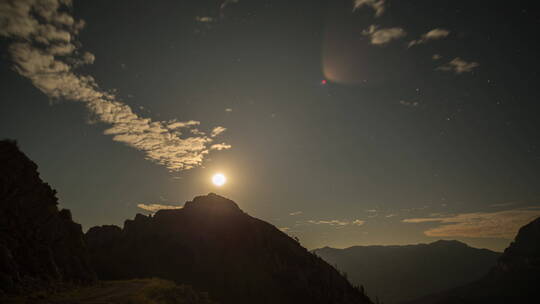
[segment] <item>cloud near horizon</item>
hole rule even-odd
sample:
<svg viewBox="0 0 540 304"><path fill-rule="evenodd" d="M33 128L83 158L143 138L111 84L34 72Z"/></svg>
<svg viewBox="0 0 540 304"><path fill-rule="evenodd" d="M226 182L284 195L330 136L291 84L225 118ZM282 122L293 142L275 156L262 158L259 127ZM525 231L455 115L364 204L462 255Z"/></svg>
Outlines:
<svg viewBox="0 0 540 304"><path fill-rule="evenodd" d="M540 208L528 208L526 209L517 209L494 212L486 212L464 213L451 216L441 217L413 218L405 219L401 222L408 223L436 223L439 225L424 231L425 236L436 237L461 237L484 238L498 238L513 239L520 228L540 216Z"/></svg>
<svg viewBox="0 0 540 304"><path fill-rule="evenodd" d="M213 139L226 129L219 126L213 129L210 136L201 131L193 132L193 127L201 123L197 121L180 122L174 121L153 121L149 118L144 118L134 113L130 106L122 102L113 94L102 90L92 76L78 74L74 71L78 66L94 63L95 57L92 53L79 51L79 43L74 40L84 25L84 21L74 19L66 10L72 7L72 0L18 0L0 2L0 36L13 40L8 50L14 64L14 70L31 81L33 85L50 98L83 102L93 115L92 120L112 125L103 133L112 136L114 141L121 142L144 153L147 159L164 166L171 171L179 171L193 168L201 165L206 155L212 150L228 149L232 147L224 143L211 145ZM181 129L186 129L196 136L185 136Z"/></svg>
<svg viewBox="0 0 540 304"><path fill-rule="evenodd" d="M370 43L374 45L383 45L387 44L393 40L399 39L405 37L406 33L404 29L398 27L388 28L380 28L376 25L372 25L367 29L362 31L362 35L370 37Z"/></svg>
<svg viewBox="0 0 540 304"><path fill-rule="evenodd" d="M183 206L172 205L154 204L149 204L139 203L141 204L137 204L137 207L144 210L149 211L154 213L160 210L180 209L184 208L183 207Z"/></svg>
<svg viewBox="0 0 540 304"><path fill-rule="evenodd" d="M366 223L365 222L365 221L357 219L353 221L341 220L310 220L306 223L318 225L324 224L322 225L339 226L344 226L353 225L360 226Z"/></svg>

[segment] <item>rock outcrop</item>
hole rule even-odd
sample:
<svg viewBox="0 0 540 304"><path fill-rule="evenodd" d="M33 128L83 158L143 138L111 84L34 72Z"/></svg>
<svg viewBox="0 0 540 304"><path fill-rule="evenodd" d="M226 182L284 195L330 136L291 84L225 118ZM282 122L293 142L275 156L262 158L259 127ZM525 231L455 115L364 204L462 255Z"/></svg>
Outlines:
<svg viewBox="0 0 540 304"><path fill-rule="evenodd" d="M123 229L109 226L93 227L85 235L89 247L92 264L101 279L124 279L138 277L159 277L194 286L197 290L206 290L217 301L224 304L259 303L283 303L321 303L370 303L369 299L354 287L331 266L305 249L296 241L270 224L247 215L232 201L214 194L196 197L192 202L187 202L183 209L158 211L154 216L137 215L134 220L126 220Z"/></svg>
<svg viewBox="0 0 540 304"><path fill-rule="evenodd" d="M36 165L21 152L14 141L2 140L0 144L0 292L11 294L53 287L60 283L70 282L75 283L90 282L97 279L88 262L81 226L72 220L71 212L65 209L57 210L58 201L55 190L41 180Z"/></svg>

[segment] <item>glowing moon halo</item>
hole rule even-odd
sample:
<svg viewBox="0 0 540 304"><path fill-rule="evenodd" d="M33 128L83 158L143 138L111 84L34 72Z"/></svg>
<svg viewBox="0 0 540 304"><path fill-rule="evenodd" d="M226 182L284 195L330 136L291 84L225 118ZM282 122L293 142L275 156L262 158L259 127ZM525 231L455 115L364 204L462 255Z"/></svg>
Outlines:
<svg viewBox="0 0 540 304"><path fill-rule="evenodd" d="M220 173L217 173L213 175L212 180L213 184L219 187L223 186L226 182L227 180L224 174Z"/></svg>

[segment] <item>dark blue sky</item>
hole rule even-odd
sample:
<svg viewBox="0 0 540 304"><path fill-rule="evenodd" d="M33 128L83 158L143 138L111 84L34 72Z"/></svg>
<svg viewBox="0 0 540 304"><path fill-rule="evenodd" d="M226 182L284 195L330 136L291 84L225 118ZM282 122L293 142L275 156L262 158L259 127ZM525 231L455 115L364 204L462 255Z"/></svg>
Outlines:
<svg viewBox="0 0 540 304"><path fill-rule="evenodd" d="M216 125L228 129L212 142L229 144L231 149L209 151L194 169L172 171L145 155L146 150L129 146L104 133L112 126L83 102L57 98L32 84L30 75L13 70L20 63L13 44L30 41L35 50L49 47L9 30L1 31L0 92L0 138L15 138L25 153L38 164L43 178L57 190L61 206L73 210L74 218L87 229L93 225L118 224L142 211L138 204L179 205L197 195L213 191L233 199L249 214L266 220L295 236L307 247L418 243L441 239L458 239L475 246L500 250L507 245L518 227L540 214L540 158L538 70L539 64L536 31L540 18L529 2L394 0L356 1L356 10L353 1L140 1L78 0L65 12L86 22L79 34L72 33L77 50L69 54L74 57L89 52L95 55L95 63L82 66L69 58L57 57L75 70L76 75L92 75L102 91L111 93L137 115L158 122L199 120L198 130L210 133ZM214 172L224 172L229 181L220 189L209 183ZM9 20L9 10L0 10L0 20Z"/></svg>

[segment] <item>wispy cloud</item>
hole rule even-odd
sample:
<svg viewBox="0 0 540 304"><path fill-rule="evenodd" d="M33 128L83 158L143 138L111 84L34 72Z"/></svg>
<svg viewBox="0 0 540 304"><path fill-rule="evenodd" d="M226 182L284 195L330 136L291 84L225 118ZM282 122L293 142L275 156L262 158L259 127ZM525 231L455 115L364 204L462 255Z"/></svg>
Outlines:
<svg viewBox="0 0 540 304"><path fill-rule="evenodd" d="M35 87L51 98L83 102L93 115L92 120L112 125L104 133L113 136L114 141L121 142L143 152L146 158L164 166L173 172L192 168L201 165L205 156L209 153L211 143L214 137L222 133L225 129L221 127L214 128L210 137L201 131L195 136L185 136L178 128L192 128L200 123L196 121L182 122L153 121L149 118L144 118L134 113L130 106L122 102L112 93L101 90L92 76L76 74L75 69L81 65L94 63L95 58L93 54L79 50L79 43L75 41L78 33L84 26L84 21L75 19L64 9L71 7L72 0L50 0L46 1L28 0L19 0L15 1L1 1L0 6L0 36L9 38L13 41L9 47L9 52L14 63L14 70L31 81ZM215 150L228 149L231 145L221 144Z"/></svg>
<svg viewBox="0 0 540 304"><path fill-rule="evenodd" d="M450 62L436 68L436 70L445 71L449 71L454 72L457 74L459 74L467 72L471 72L480 65L476 62L468 62L458 57L457 57L450 61Z"/></svg>
<svg viewBox="0 0 540 304"><path fill-rule="evenodd" d="M137 207L144 210L152 212L156 212L160 210L169 209L180 209L184 207L182 206L174 205L154 204L149 204L139 203L141 204L137 204Z"/></svg>
<svg viewBox="0 0 540 304"><path fill-rule="evenodd" d="M436 28L422 35L421 38L409 42L408 47L411 47L416 45L423 44L429 41L434 40L445 38L450 34L450 31L445 29L440 28Z"/></svg>
<svg viewBox="0 0 540 304"><path fill-rule="evenodd" d="M211 133L211 137L215 137L226 131L226 128L219 126L213 129Z"/></svg>
<svg viewBox="0 0 540 304"><path fill-rule="evenodd" d="M409 101L401 100L398 102L402 105L409 107L417 107L421 104L417 101Z"/></svg>
<svg viewBox="0 0 540 304"><path fill-rule="evenodd" d="M231 4L235 4L239 3L239 0L225 0L225 2L224 0L220 6L221 11L222 10L226 8L227 6Z"/></svg>
<svg viewBox="0 0 540 304"><path fill-rule="evenodd" d="M309 220L308 223L313 224L319 225L324 224L322 225L340 226L345 226L349 224L349 222L348 221L334 220Z"/></svg>
<svg viewBox="0 0 540 304"><path fill-rule="evenodd" d="M357 219L351 222L353 223L350 224L360 226L365 224L365 222L366 221Z"/></svg>
<svg viewBox="0 0 540 304"><path fill-rule="evenodd" d="M211 145L210 150L217 150L219 151L229 149L233 146L230 145L225 143L218 143L220 144L215 144Z"/></svg>
<svg viewBox="0 0 540 304"><path fill-rule="evenodd" d="M297 212L293 212L289 213L290 216L294 216L299 215L303 213L302 211L295 211Z"/></svg>
<svg viewBox="0 0 540 304"><path fill-rule="evenodd" d="M404 219L403 222L408 223L438 223L439 226L423 231L427 236L438 237L466 237L489 238L503 238L512 239L516 234L519 228L536 218L540 216L540 208L529 208L527 209L517 209L495 212L464 213L451 216L441 217L414 218Z"/></svg>
<svg viewBox="0 0 540 304"><path fill-rule="evenodd" d="M372 8L375 12L375 16L378 17L382 15L385 11L385 0L354 0L353 9L353 11L357 10L365 6L368 7Z"/></svg>
<svg viewBox="0 0 540 304"><path fill-rule="evenodd" d="M209 16L197 16L196 15L195 20L202 23L210 23L214 22L214 18L213 18Z"/></svg>
<svg viewBox="0 0 540 304"><path fill-rule="evenodd" d="M362 34L369 37L371 44L378 45L383 45L387 44L393 40L399 39L405 37L406 33L404 29L398 27L388 28L380 28L376 25L371 25L367 30L363 30Z"/></svg>
<svg viewBox="0 0 540 304"><path fill-rule="evenodd" d="M442 56L438 54L434 54L432 57L432 59L436 61L436 60L440 60L442 57Z"/></svg>
<svg viewBox="0 0 540 304"><path fill-rule="evenodd" d="M344 220L339 220L333 219L335 220L310 220L306 222L310 224L321 225L339 226L343 226L354 225L359 226L364 225L365 221L357 219L352 221Z"/></svg>

